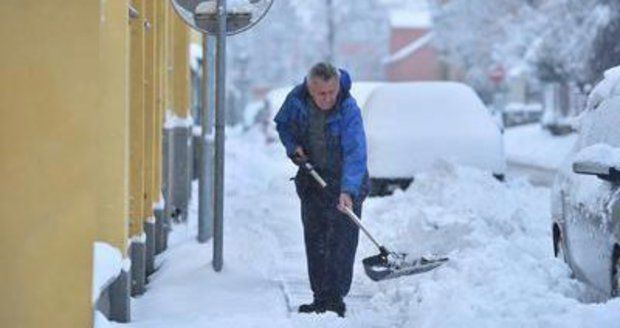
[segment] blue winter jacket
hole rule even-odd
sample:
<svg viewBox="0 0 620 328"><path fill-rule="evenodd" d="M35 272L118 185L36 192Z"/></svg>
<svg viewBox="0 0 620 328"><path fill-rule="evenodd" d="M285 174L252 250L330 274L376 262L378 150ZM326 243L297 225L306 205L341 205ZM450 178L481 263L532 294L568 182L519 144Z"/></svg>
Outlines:
<svg viewBox="0 0 620 328"><path fill-rule="evenodd" d="M328 167L323 169L340 177L340 190L349 194L354 197L360 196L367 181L367 162L366 139L360 109L350 93L351 81L349 74L345 70L340 70L340 91L336 106L327 118L326 127L326 137L328 157ZM292 156L297 146L301 146L304 150L308 149L307 144L310 104L310 98L305 81L289 93L274 120L281 140L286 149L287 155Z"/></svg>

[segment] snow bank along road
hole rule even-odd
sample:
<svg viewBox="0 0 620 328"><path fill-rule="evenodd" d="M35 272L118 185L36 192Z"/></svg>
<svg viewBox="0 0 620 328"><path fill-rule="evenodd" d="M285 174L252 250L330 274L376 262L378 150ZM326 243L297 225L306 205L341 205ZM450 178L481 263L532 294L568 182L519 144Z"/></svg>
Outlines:
<svg viewBox="0 0 620 328"><path fill-rule="evenodd" d="M291 312L300 302L309 300L298 203L292 183L287 179L295 173L278 145L263 145L261 136L252 132L244 134L228 134L227 146L225 230L225 268L219 275L211 271L211 245L198 245L195 240L196 202L189 226L176 226L172 236L170 249L158 259L163 267L153 276L148 293L133 301L134 321L129 327L496 327L620 327L620 299L605 301L585 286L570 278L568 267L552 256L549 210L549 189L534 187L524 180L511 180L501 183L483 173L441 162L432 171L419 176L410 189L385 198L369 199L365 204L363 220L378 239L389 247L414 254L433 252L449 255L451 261L438 269L425 274L376 283L365 277L359 259L377 253L373 245L361 235L352 297L348 299L350 315L343 320L333 315L301 315Z"/></svg>

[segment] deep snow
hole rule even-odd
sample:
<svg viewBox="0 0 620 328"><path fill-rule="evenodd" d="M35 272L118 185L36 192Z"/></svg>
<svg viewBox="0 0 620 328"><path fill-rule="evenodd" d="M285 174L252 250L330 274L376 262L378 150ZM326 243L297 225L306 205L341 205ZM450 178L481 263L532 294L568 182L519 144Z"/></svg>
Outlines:
<svg viewBox="0 0 620 328"><path fill-rule="evenodd" d="M599 303L589 303L595 298L587 287L572 279L567 265L553 257L550 230L549 189L532 187L524 179L501 183L479 171L439 161L431 171L420 175L409 190L389 197L368 199L365 204L363 220L378 239L389 247L414 254L435 252L448 255L452 261L429 273L376 283L365 277L359 259L376 253L373 245L361 235L352 294L358 297L349 299L350 316L343 320L333 315L300 315L286 311L298 305L299 299L285 298L286 281L306 281L298 203L290 178L294 173L294 167L288 163L279 144L265 145L259 132L252 130L244 134L228 131L226 169L224 271L214 273L210 266L212 244L199 245L196 241L196 202L192 201L189 225L174 226L168 250L156 260L162 266L150 279L147 293L133 301L133 322L119 327L459 327L617 327L620 322L620 299Z"/></svg>

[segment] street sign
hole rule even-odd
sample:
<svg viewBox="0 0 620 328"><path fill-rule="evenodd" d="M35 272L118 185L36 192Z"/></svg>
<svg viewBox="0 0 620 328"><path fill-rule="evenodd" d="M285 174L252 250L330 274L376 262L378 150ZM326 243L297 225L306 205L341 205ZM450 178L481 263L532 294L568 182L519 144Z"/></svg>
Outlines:
<svg viewBox="0 0 620 328"><path fill-rule="evenodd" d="M217 19L218 15L217 0L170 0L173 7L183 21L197 31L211 35L216 35L218 24ZM247 30L260 21L265 15L271 7L273 0L229 0L226 5L226 34L230 36Z"/></svg>
<svg viewBox="0 0 620 328"><path fill-rule="evenodd" d="M505 71L501 65L496 65L490 70L489 75L489 79L494 83L497 85L501 83L504 79L505 75Z"/></svg>

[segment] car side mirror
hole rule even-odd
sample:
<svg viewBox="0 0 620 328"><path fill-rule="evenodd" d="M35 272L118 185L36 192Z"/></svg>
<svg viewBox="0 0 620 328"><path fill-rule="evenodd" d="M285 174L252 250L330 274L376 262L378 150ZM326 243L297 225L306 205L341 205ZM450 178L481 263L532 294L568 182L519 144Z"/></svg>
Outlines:
<svg viewBox="0 0 620 328"><path fill-rule="evenodd" d="M616 184L620 184L620 148L613 147L607 144L598 143L582 149L575 155L573 165L573 172L579 174L594 175L603 180Z"/></svg>
<svg viewBox="0 0 620 328"><path fill-rule="evenodd" d="M620 184L620 172L619 167L611 166L610 165L595 161L575 161L573 164L573 172L577 174L590 175L594 175L603 180L616 184Z"/></svg>

